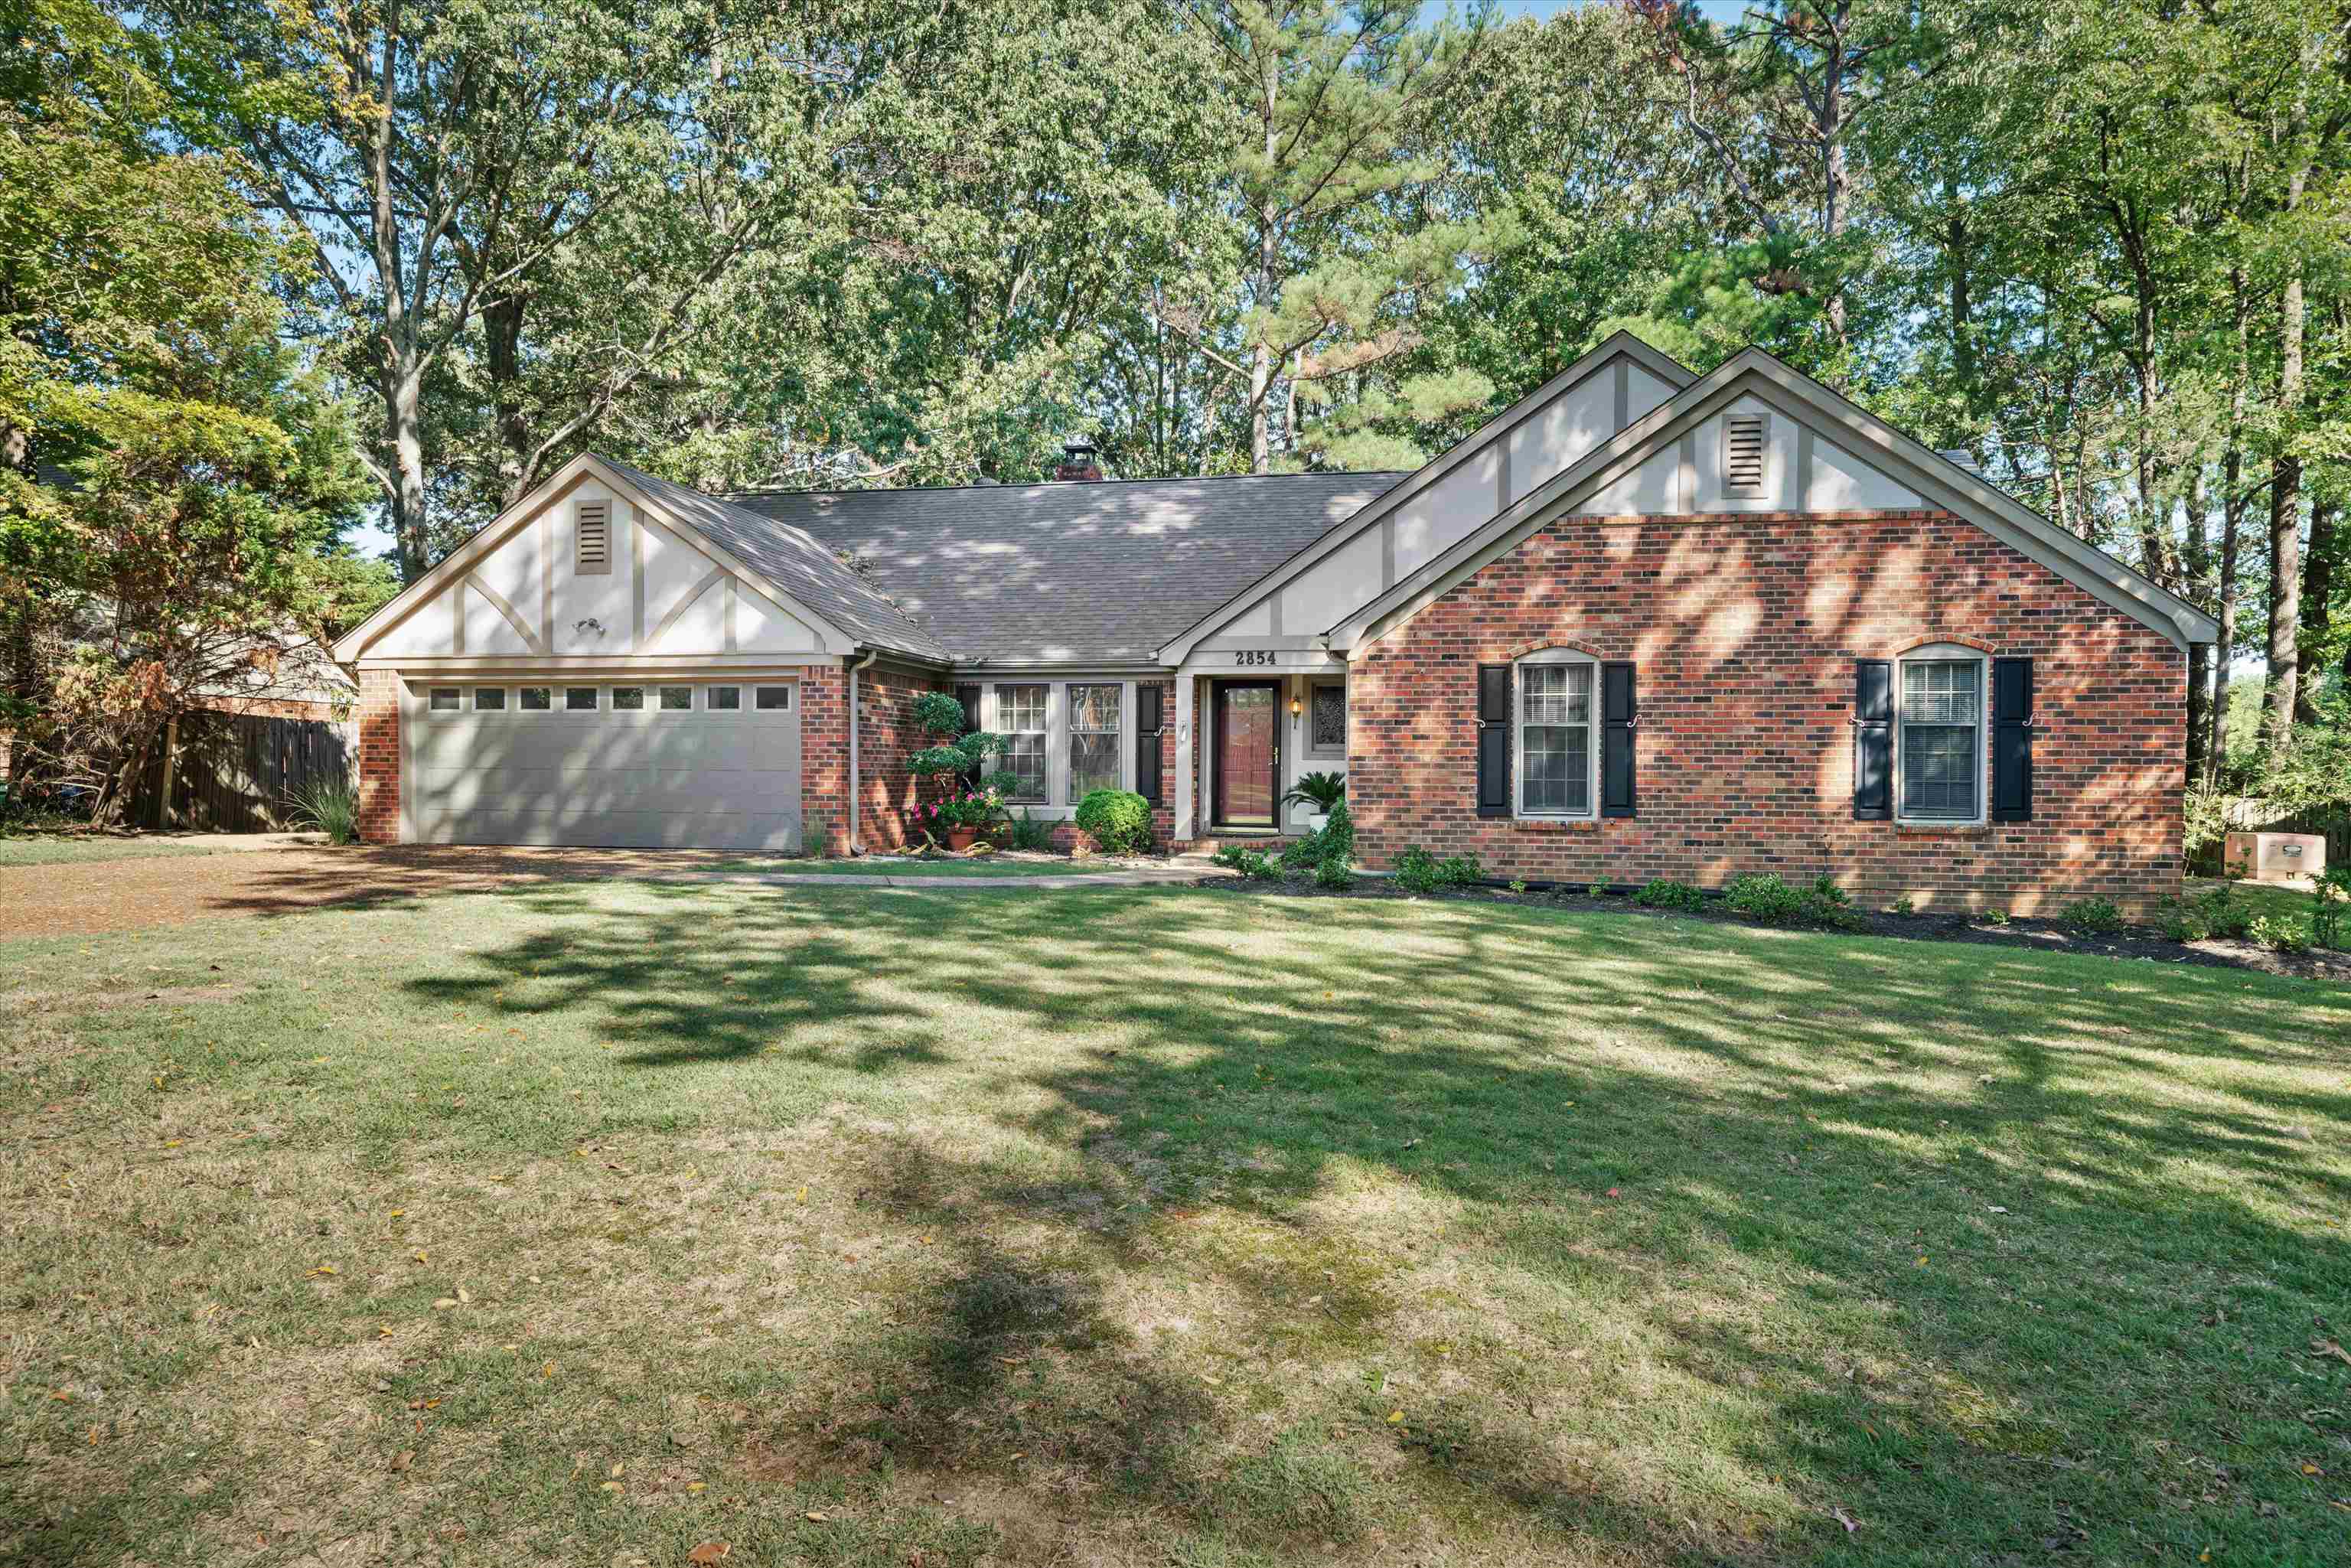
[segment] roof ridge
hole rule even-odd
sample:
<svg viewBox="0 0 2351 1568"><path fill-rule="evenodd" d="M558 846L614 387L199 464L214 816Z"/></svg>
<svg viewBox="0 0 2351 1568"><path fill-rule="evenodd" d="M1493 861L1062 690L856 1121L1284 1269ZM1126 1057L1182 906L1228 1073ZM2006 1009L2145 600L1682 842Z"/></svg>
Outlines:
<svg viewBox="0 0 2351 1568"><path fill-rule="evenodd" d="M1090 480L1042 480L959 485L890 486L849 488L803 489L778 486L757 489L701 492L710 498L732 506L746 500L784 497L844 497L969 492L995 494L1031 489L1078 489L1083 487L1312 478L1340 481L1408 475L1416 469L1374 469L1370 470L1317 471L1262 475L1244 474L1154 476Z"/></svg>

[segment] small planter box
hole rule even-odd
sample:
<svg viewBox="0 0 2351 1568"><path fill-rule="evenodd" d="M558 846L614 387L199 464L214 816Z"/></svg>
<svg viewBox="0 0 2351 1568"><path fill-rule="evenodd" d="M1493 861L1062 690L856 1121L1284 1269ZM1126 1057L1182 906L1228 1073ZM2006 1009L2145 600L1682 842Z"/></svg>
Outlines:
<svg viewBox="0 0 2351 1568"><path fill-rule="evenodd" d="M974 826L958 826L946 829L945 834L946 846L951 852L961 852L969 850L982 836L982 830Z"/></svg>
<svg viewBox="0 0 2351 1568"><path fill-rule="evenodd" d="M1330 820L1330 813L1309 813L1303 819L1305 831L1311 833L1319 833L1326 827Z"/></svg>
<svg viewBox="0 0 2351 1568"><path fill-rule="evenodd" d="M2224 845L2223 872L2231 877L2269 882L2279 882L2320 877L2325 870L2326 841L2323 835L2275 832L2233 832L2227 835Z"/></svg>

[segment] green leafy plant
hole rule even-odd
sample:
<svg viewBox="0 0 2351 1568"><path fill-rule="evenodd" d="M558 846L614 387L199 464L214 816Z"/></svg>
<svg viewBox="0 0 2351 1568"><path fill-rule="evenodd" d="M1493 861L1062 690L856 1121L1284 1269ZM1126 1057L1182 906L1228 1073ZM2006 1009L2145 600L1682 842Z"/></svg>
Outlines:
<svg viewBox="0 0 2351 1568"><path fill-rule="evenodd" d="M1350 862L1346 858L1333 856L1321 861L1314 869L1313 879L1317 885L1327 889L1343 890L1352 887L1356 878Z"/></svg>
<svg viewBox="0 0 2351 1568"><path fill-rule="evenodd" d="M357 843L359 800L356 784L349 780L319 780L295 791L287 798L295 824L322 831L332 844Z"/></svg>
<svg viewBox="0 0 2351 1568"><path fill-rule="evenodd" d="M2011 924L2011 916L2006 909L1994 908L1986 910L1983 915L1984 922L1996 926L2004 926Z"/></svg>
<svg viewBox="0 0 2351 1568"><path fill-rule="evenodd" d="M1916 903L1910 896L1906 894L1896 899L1888 907L1888 912L1898 916L1907 917L1916 915Z"/></svg>
<svg viewBox="0 0 2351 1568"><path fill-rule="evenodd" d="M1515 894L1523 894L1528 891L1529 883L1522 879L1513 879L1508 883L1509 891Z"/></svg>
<svg viewBox="0 0 2351 1568"><path fill-rule="evenodd" d="M2311 928L2304 922L2292 916L2262 915L2252 921L2250 935L2254 941L2275 951L2289 953L2303 953L2311 950L2314 939Z"/></svg>
<svg viewBox="0 0 2351 1568"><path fill-rule="evenodd" d="M1735 877L1725 886L1724 903L1732 912L1771 925L1802 923L1851 930L1863 924L1862 915L1852 907L1849 894L1826 874L1817 878L1809 888L1797 889L1774 873L1749 873Z"/></svg>
<svg viewBox="0 0 2351 1568"><path fill-rule="evenodd" d="M2175 901L2165 909L2158 924L2165 936L2169 940L2185 943L2204 940L2211 934L2210 925L2197 909L2189 904Z"/></svg>
<svg viewBox="0 0 2351 1568"><path fill-rule="evenodd" d="M981 775L987 758L1003 750L1004 737L982 730L964 731L962 705L949 694L931 692L916 698L912 716L935 742L910 757L907 768L918 781L917 801L909 813L910 825L935 841L941 831L958 829L990 830L1008 819L1006 798L1021 785L1019 776L1003 770Z"/></svg>
<svg viewBox="0 0 2351 1568"><path fill-rule="evenodd" d="M1355 841L1351 812L1343 800L1333 804L1327 822L1320 833L1320 854L1318 865L1335 858L1351 864L1354 856Z"/></svg>
<svg viewBox="0 0 2351 1568"><path fill-rule="evenodd" d="M1587 896L1597 901L1606 895L1606 887L1604 883L1595 882L1589 884L1587 888Z"/></svg>
<svg viewBox="0 0 2351 1568"><path fill-rule="evenodd" d="M2344 946L2344 926L2346 911L2351 911L2351 866L2338 865L2329 869L2314 885L2311 922L2312 938L2316 946L2331 949L2341 949Z"/></svg>
<svg viewBox="0 0 2351 1568"><path fill-rule="evenodd" d="M1651 881L1635 894L1635 903L1647 907L1695 912L1704 907L1705 894L1697 887L1663 878Z"/></svg>
<svg viewBox="0 0 2351 1568"><path fill-rule="evenodd" d="M1477 884L1482 878L1482 868L1474 855L1458 854L1446 857L1438 862L1436 868L1440 886L1466 887Z"/></svg>
<svg viewBox="0 0 2351 1568"><path fill-rule="evenodd" d="M1393 878L1401 888L1416 894L1425 894L1434 891L1438 884L1437 857L1422 847L1416 845L1407 847L1397 854Z"/></svg>
<svg viewBox="0 0 2351 1568"><path fill-rule="evenodd" d="M1308 772L1300 778L1296 786L1284 795L1282 803L1312 805L1319 812L1327 813L1339 804L1345 793L1344 775L1337 771Z"/></svg>
<svg viewBox="0 0 2351 1568"><path fill-rule="evenodd" d="M1080 801L1074 816L1075 824L1103 853L1130 855L1146 852L1152 844L1151 810L1147 801L1135 792L1112 789L1090 790Z"/></svg>
<svg viewBox="0 0 2351 1568"><path fill-rule="evenodd" d="M2223 886L2206 889L2198 894L2192 904L2193 912L2202 920L2210 936L2242 941L2250 935L2256 913L2248 903L2234 896L2229 888Z"/></svg>
<svg viewBox="0 0 2351 1568"><path fill-rule="evenodd" d="M2064 923L2081 932L2095 934L2109 934L2122 930L2124 921L2118 907L2110 900L2101 897L2093 897L2076 902L2068 907L2062 917Z"/></svg>
<svg viewBox="0 0 2351 1568"><path fill-rule="evenodd" d="M1280 852L1278 862L1284 873L1302 875L1310 873L1322 858L1322 835L1317 831L1307 833L1287 844Z"/></svg>
<svg viewBox="0 0 2351 1568"><path fill-rule="evenodd" d="M1232 869L1253 880L1274 879L1280 873L1274 862L1260 851L1242 845L1227 845L1219 848L1210 858L1214 863Z"/></svg>
<svg viewBox="0 0 2351 1568"><path fill-rule="evenodd" d="M1054 823L1035 819L1032 813L1024 808L1019 817L1008 821L1007 826L1008 847L1016 851L1040 852L1051 850L1053 842Z"/></svg>

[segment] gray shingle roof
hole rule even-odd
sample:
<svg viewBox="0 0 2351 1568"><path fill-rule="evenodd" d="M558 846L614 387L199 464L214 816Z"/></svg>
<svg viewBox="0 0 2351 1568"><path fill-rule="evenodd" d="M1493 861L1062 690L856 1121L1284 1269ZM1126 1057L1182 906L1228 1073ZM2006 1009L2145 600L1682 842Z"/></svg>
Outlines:
<svg viewBox="0 0 2351 1568"><path fill-rule="evenodd" d="M1405 476L1396 472L1039 484L948 488L762 493L725 497L728 513L754 512L852 557L898 607L965 662L1108 665L1149 663L1158 647Z"/></svg>
<svg viewBox="0 0 2351 1568"><path fill-rule="evenodd" d="M831 547L798 528L606 458L607 465L810 611L828 620L859 643L941 661L950 657L950 651L934 633L901 612L887 596L843 563Z"/></svg>

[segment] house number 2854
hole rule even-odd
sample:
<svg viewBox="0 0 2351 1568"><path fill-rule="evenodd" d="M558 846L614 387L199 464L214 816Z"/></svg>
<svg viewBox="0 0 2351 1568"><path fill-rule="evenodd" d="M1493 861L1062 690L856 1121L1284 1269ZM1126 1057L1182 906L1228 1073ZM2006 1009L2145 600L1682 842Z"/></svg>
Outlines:
<svg viewBox="0 0 2351 1568"><path fill-rule="evenodd" d="M1242 666L1270 666L1275 663L1275 653L1270 650L1259 649L1236 651L1235 664Z"/></svg>

